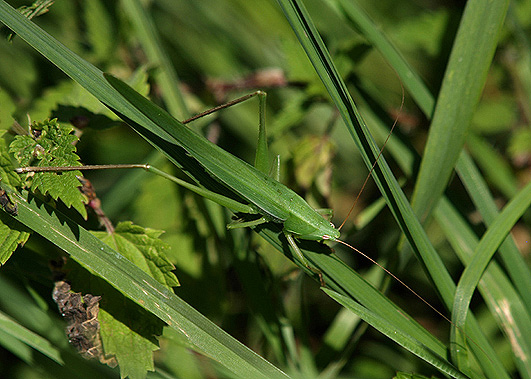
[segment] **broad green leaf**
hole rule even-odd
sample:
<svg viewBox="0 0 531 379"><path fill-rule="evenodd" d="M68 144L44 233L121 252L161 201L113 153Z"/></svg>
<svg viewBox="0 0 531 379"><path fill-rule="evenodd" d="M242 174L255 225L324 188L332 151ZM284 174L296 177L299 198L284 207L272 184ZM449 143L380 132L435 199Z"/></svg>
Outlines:
<svg viewBox="0 0 531 379"><path fill-rule="evenodd" d="M199 351L224 365L236 375L242 377L287 377L284 373L230 336L158 282L94 236L56 210L34 198L28 200L19 194L11 193L18 207L19 212L17 219L70 254L77 262L91 270L129 298L153 314L177 332ZM135 315L128 311L130 317ZM141 321L146 319L140 316Z"/></svg>
<svg viewBox="0 0 531 379"><path fill-rule="evenodd" d="M163 231L146 228L137 225L133 225L132 222L121 222L116 227L113 233L101 232L93 232L94 235L120 253L144 271L169 288L179 285L178 278L171 272L175 268L165 255L164 251L169 246L159 239Z"/></svg>
<svg viewBox="0 0 531 379"><path fill-rule="evenodd" d="M95 127L102 128L101 124L107 125L112 121L117 121L117 117L92 96L90 93L77 83L65 80L46 90L34 102L29 112L29 114L33 120L41 120L52 117L58 117L61 122L68 122L70 118L82 116L89 118L89 125ZM98 115L97 120L92 120ZM53 110L52 115L49 110Z"/></svg>
<svg viewBox="0 0 531 379"><path fill-rule="evenodd" d="M118 318L112 315L103 309L100 310L98 319L100 323L100 333L104 349L106 355L113 355L116 359L120 368L120 376L123 378L128 377L132 379L145 379L147 371L154 371L153 352L159 349L158 345L147 338L135 332L125 323ZM142 322L141 318L138 322ZM124 317L124 314L119 315Z"/></svg>
<svg viewBox="0 0 531 379"><path fill-rule="evenodd" d="M0 266L6 263L16 249L27 241L30 235L29 231L22 225L6 215L3 209L0 212Z"/></svg>
<svg viewBox="0 0 531 379"><path fill-rule="evenodd" d="M145 312L139 312L138 307L119 294L114 291L102 291L107 294L103 307L100 311L99 319L101 328L100 332L104 349L106 355L114 355L118 362L122 377L144 378L146 371L154 371L153 351L158 350L158 346L153 340L154 336L159 336L162 332L162 325L157 319ZM134 225L130 222L120 222L112 233L102 232L92 232L95 236L119 252L126 258L161 283L169 288L180 285L177 279L171 271L175 268L162 251L168 246L158 238L164 232Z"/></svg>

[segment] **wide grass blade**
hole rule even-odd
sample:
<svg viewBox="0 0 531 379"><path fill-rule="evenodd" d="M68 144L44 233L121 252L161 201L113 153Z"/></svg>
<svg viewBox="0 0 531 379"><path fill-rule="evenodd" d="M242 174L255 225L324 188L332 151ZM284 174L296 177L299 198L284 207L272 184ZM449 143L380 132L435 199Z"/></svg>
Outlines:
<svg viewBox="0 0 531 379"><path fill-rule="evenodd" d="M508 0L493 0L487 7L482 0L474 0L467 3L452 50L436 105L413 196L412 206L416 215L424 222L443 193L463 147L472 116L481 95L499 38L509 4Z"/></svg>
<svg viewBox="0 0 531 379"><path fill-rule="evenodd" d="M509 202L503 210L493 221L481 239L475 250L472 261L466 267L461 277L457 287L452 316L454 323L459 327L464 325L472 296L484 271L499 247L506 238L510 231L523 214L531 205L531 181Z"/></svg>

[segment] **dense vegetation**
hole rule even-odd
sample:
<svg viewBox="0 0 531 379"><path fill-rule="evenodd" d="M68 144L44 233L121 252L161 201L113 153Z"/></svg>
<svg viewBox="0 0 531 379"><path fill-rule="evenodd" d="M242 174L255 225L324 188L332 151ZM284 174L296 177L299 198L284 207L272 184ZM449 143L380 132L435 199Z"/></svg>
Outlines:
<svg viewBox="0 0 531 379"><path fill-rule="evenodd" d="M430 376L531 378L531 275L529 271L531 128L531 1L494 1L488 9L478 0L466 3L320 0L303 1L309 12L299 9L300 1L160 1L91 2L59 1L31 20L65 46L67 50L14 15L3 0L0 4L0 20L17 33L5 31L0 47L0 200L0 370L2 378L197 377L263 376L389 378L401 371ZM322 273L327 289L323 291L316 274L294 259L275 222L255 230L225 228L236 217L232 212L165 179L141 170L86 171L82 195L78 173L15 174L14 167L58 165L148 163L176 176L235 198L235 193L193 166L188 155L179 157L188 177L171 163L173 146L148 133L146 141L108 108L130 119L133 111L94 68L76 56L127 82L180 120L258 89L268 92L266 117L270 157L279 154L281 181L317 208L331 208L336 226L345 219L377 154L357 112L381 147L395 119L398 123L383 151L391 172L381 159L354 210L341 231L342 239L377 260L454 322L448 322L369 261L340 244L300 241L304 255ZM242 160L253 163L258 133L258 102L253 99L195 121L190 126ZM10 6L30 5L10 0ZM312 19L324 43L314 33ZM381 291L376 293L362 278Z"/></svg>

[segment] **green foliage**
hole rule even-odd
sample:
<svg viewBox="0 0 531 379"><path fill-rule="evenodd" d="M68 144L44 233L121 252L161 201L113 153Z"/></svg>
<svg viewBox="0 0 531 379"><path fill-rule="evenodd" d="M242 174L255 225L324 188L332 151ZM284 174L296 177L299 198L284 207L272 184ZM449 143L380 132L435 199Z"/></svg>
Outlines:
<svg viewBox="0 0 531 379"><path fill-rule="evenodd" d="M15 250L26 242L30 235L28 230L8 216L7 218L3 211L0 215L0 242L0 265L5 264ZM0 189L3 193L3 201L8 202L2 205L5 210L13 207L8 194L3 191L2 186L6 186L15 187L20 185L21 181L19 177L15 172L7 151L5 140L0 137Z"/></svg>
<svg viewBox="0 0 531 379"><path fill-rule="evenodd" d="M133 222L121 222L116 227L112 233L104 232L94 232L94 235L117 251L144 271L169 288L180 285L177 279L172 272L175 268L165 255L163 251L169 248L167 244L159 239L163 231L155 230L131 224Z"/></svg>
<svg viewBox="0 0 531 379"><path fill-rule="evenodd" d="M31 166L42 167L50 167L77 166L81 164L77 155L75 144L78 140L77 136L73 134L73 127L69 125L61 125L54 119L43 122L35 122L30 126L30 135L17 135L11 144L9 150L16 158L20 166L25 167ZM54 200L60 199L66 206L75 208L84 218L88 217L85 206L88 200L79 190L81 184L77 178L82 174L78 170L64 173L42 172L26 177L26 183L31 191L38 191L45 195L50 195Z"/></svg>
<svg viewBox="0 0 531 379"><path fill-rule="evenodd" d="M154 371L154 366L152 354L154 350L158 350L158 345L141 335L132 330L130 323L123 323L117 318L103 310L99 314L100 330L106 354L115 356L120 367L121 377L127 377L137 379L145 378L147 371ZM130 315L130 309L125 309L120 316ZM136 321L145 325L145 318ZM157 332L160 334L161 330Z"/></svg>
<svg viewBox="0 0 531 379"><path fill-rule="evenodd" d="M104 213L117 224L115 232L102 231L92 207L85 222L54 190L78 198L77 179L65 190L55 189L51 178L39 182L39 195L25 192L2 142L0 150L0 184L9 207L0 210L0 293L0 345L16 357L1 368L6 378L55 376L89 378L143 377L154 368L153 377L284 377L303 377L426 378L448 374L490 378L529 377L530 322L529 217L524 199L529 192L529 130L531 87L529 36L531 17L529 0L514 3L497 38L507 1L495 1L488 7L476 0L462 5L403 1L306 0L277 2L285 5L304 3L330 53L331 59L380 147L402 101L398 75L407 93L397 128L383 153L406 195L402 195L385 167L376 166L377 187L370 181L354 212L361 222L346 222L341 237L385 265L449 317L475 313L464 343L450 333L451 326L394 283L387 293L381 269L370 267L343 246L333 245L337 257L321 244L301 243L305 254L326 273L327 295L298 272L293 264L276 250L285 251L274 224L258 230L263 239L246 230L226 231L232 215L222 208L147 172L92 172L88 175L96 190ZM287 18L275 2L228 0L216 2L154 1L98 2L56 2L49 13L33 21L65 45L50 43L47 34L12 18L4 2L0 0L0 20L18 30L12 44L0 43L0 128L7 131L13 122L26 126L27 115L36 121L57 118L59 149L69 156L69 123L85 127L76 146L84 164L146 162L180 176L181 172L122 124L98 99L129 115L131 110L112 93L101 75L78 56L123 79L181 120L217 104L212 98L229 100L256 89L268 90L267 125L271 150L282 157L281 180L317 207L333 207L335 225L342 223L376 153L361 132L343 127L356 117L349 113L348 96L340 96L341 82L329 83L334 72L308 31L301 34L311 44L304 49L293 33L312 23L306 19ZM116 357L120 368L112 369L95 360L84 360L67 343L63 321L50 297L55 284L48 263L63 255L59 248L70 256L63 272L76 293L102 296L99 317L101 339L107 355ZM254 155L258 120L256 103L250 102L225 111L190 126L249 163ZM455 303L455 283L468 265L464 293L479 292L469 308ZM29 134L25 143L7 133L2 137L19 144L26 163L42 153ZM261 74L273 66L282 81L265 81ZM187 167L192 180L204 183L205 171ZM174 291L202 314L194 310L169 289L177 284L174 265L182 286ZM363 155L359 158L349 133L355 135ZM49 60L60 66L74 81L50 66ZM383 287L387 298L364 281ZM46 193L59 200L56 205L41 195ZM375 333L360 317L388 336ZM421 319L429 332L410 319ZM509 229L514 232L498 249ZM24 175L31 192L33 179ZM417 218L408 208L414 202ZM482 265L469 265L483 257Z"/></svg>

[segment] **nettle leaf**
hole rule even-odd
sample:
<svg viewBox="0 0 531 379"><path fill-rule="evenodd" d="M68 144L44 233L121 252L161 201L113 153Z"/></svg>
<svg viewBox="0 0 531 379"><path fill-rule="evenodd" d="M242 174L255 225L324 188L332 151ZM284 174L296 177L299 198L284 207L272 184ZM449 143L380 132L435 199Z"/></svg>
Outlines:
<svg viewBox="0 0 531 379"><path fill-rule="evenodd" d="M137 325L151 325L144 319L133 321L129 319L135 314L123 315L114 315L101 308L99 314L100 330L100 334L106 355L114 355L120 368L120 374L121 378L129 377L131 379L145 379L147 371L154 371L153 352L159 349L158 344L146 336L138 333L130 328L131 323ZM121 316L126 316L129 320L121 320ZM157 333L161 334L162 328Z"/></svg>
<svg viewBox="0 0 531 379"><path fill-rule="evenodd" d="M0 200L2 208L0 211L0 265L5 264L19 245L23 245L28 239L30 235L29 231L21 224L7 214L16 212L16 208L9 198L6 192L0 188ZM9 157L4 139L0 137L0 184L6 186L14 187L20 185L20 179L16 173Z"/></svg>
<svg viewBox="0 0 531 379"><path fill-rule="evenodd" d="M11 187L17 187L21 185L21 181L19 175L15 173L15 168L12 163L10 157L8 153L8 149L6 145L6 141L2 138L0 138L0 179L2 183Z"/></svg>
<svg viewBox="0 0 531 379"><path fill-rule="evenodd" d="M122 378L126 376L130 378L144 378L147 370L154 371L152 352L158 349L154 336L160 335L162 331L162 326L159 320L146 312L140 312L137 305L121 295L112 298L104 297L105 302L109 305L102 308L99 315L100 327L100 333L104 349L106 355L114 355L119 363ZM121 222L116 227L113 233L103 232L92 232L95 236L119 252L125 257L156 279L170 288L180 284L172 272L174 265L168 260L163 251L169 246L159 239L162 231L146 228L127 222Z"/></svg>
<svg viewBox="0 0 531 379"><path fill-rule="evenodd" d="M76 153L76 148L74 144L78 141L78 137L73 134L73 127L59 124L55 118L41 123L33 123L31 130L32 135L17 135L11 144L9 150L15 157L22 167L34 166L41 167L52 166L56 167L71 166L81 166L79 159ZM83 176L79 170L69 172L44 172L27 175L26 179L32 192L39 191L43 194L51 196L55 200L60 199L66 206L75 208L86 220L87 214L85 206L88 200L78 189L81 185L76 176Z"/></svg>
<svg viewBox="0 0 531 379"><path fill-rule="evenodd" d="M16 249L27 241L30 235L29 231L23 225L19 223L2 211L0 211L0 266L6 263Z"/></svg>
<svg viewBox="0 0 531 379"><path fill-rule="evenodd" d="M92 232L95 236L119 252L125 257L160 282L171 288L179 285L178 279L171 271L175 268L163 252L169 246L161 240L159 238L163 231L141 227L128 221L119 223L112 234L105 232Z"/></svg>

